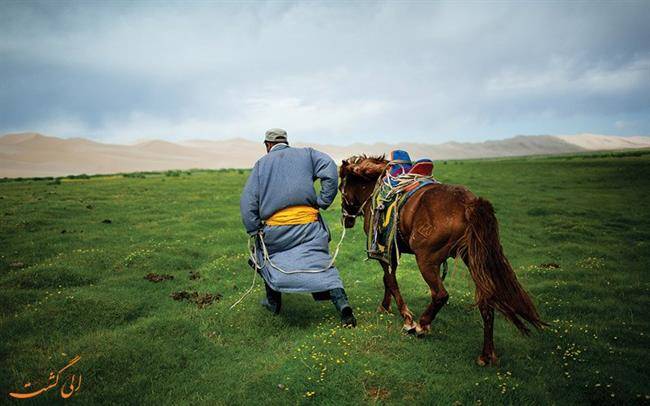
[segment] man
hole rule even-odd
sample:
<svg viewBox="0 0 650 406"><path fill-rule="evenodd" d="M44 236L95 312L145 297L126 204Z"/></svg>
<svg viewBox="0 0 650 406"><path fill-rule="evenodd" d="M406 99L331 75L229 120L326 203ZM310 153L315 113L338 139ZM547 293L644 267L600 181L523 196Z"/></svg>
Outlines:
<svg viewBox="0 0 650 406"><path fill-rule="evenodd" d="M240 205L242 219L248 235L257 235L257 262L260 266L259 272L264 279L266 290L266 297L261 304L276 315L281 309L281 292L311 292L316 300L330 299L340 314L342 323L346 326L355 326L356 322L337 269L330 265L329 243L330 237L329 231L318 210L330 207L337 193L338 174L334 161L327 155L311 148L293 148L288 145L286 130L270 128L265 135L266 155L257 161L242 193ZM321 182L321 191L318 196L314 189L314 182L318 178ZM264 256L264 247L269 256Z"/></svg>

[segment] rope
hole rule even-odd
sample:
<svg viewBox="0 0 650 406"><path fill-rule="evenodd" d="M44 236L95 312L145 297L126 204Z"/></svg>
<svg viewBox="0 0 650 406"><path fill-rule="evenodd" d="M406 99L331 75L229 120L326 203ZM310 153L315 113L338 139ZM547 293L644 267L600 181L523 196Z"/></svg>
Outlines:
<svg viewBox="0 0 650 406"><path fill-rule="evenodd" d="M328 270L332 267L339 252L339 250L345 236L345 227L343 224L343 230L341 236L331 260L328 265L324 268L320 269L308 270L301 270L287 271L274 264L271 260L265 243L261 231L257 236L259 239L260 245L262 249L263 254L264 264L268 263L272 267L280 272L285 274L306 273L317 273L324 272ZM261 267L257 268L261 270ZM255 262L256 267L258 266Z"/></svg>
<svg viewBox="0 0 650 406"><path fill-rule="evenodd" d="M247 295L251 293L254 288L256 279L257 271L258 270L254 270L253 275L253 279L252 283L250 287L234 304L230 306L229 310L231 310L241 302Z"/></svg>
<svg viewBox="0 0 650 406"><path fill-rule="evenodd" d="M303 270L287 271L274 264L271 260L261 231L249 238L248 245L249 258L254 266L252 283L250 287L229 309L231 310L236 306L247 296L251 293L255 286L257 271L262 269L265 264L267 264L279 271L285 274L306 273L318 273L327 271L332 267L337 257L346 233L345 226L342 221L343 230L342 233L331 260L325 268L312 270ZM257 261L257 244L252 240L259 239L263 260L261 265Z"/></svg>
<svg viewBox="0 0 650 406"><path fill-rule="evenodd" d="M390 189L386 196L383 200L390 200L390 197L403 193L404 189L408 187L414 183L424 180L431 180L437 183L437 181L434 177L429 175L413 174L408 173L395 176L390 175L387 171L384 181L385 185ZM395 187L389 182L394 181L396 182Z"/></svg>

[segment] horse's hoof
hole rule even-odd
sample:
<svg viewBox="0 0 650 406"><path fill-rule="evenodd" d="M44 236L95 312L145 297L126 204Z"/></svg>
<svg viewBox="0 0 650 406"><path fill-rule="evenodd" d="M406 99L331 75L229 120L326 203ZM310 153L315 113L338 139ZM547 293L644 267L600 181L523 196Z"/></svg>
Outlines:
<svg viewBox="0 0 650 406"><path fill-rule="evenodd" d="M417 324L413 323L411 324L404 324L402 330L403 328L403 332L409 335L413 335L416 334L417 330Z"/></svg>
<svg viewBox="0 0 650 406"><path fill-rule="evenodd" d="M477 359L476 364L482 367L489 365L495 366L498 365L498 358L493 354L489 356L480 355Z"/></svg>
<svg viewBox="0 0 650 406"><path fill-rule="evenodd" d="M418 324L416 324L416 333L417 337L422 338L429 333L430 333L431 329L431 325L424 325L422 326Z"/></svg>
<svg viewBox="0 0 650 406"><path fill-rule="evenodd" d="M406 334L411 335L415 334L416 328L415 326L410 326L406 324L402 326L402 331Z"/></svg>

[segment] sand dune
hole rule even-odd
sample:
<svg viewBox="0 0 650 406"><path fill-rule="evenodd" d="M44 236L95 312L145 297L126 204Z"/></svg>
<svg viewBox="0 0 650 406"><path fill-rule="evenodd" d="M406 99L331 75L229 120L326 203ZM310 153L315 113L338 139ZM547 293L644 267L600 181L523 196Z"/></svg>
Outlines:
<svg viewBox="0 0 650 406"><path fill-rule="evenodd" d="M65 139L33 133L20 133L0 136L0 177L19 177L58 176L83 173L90 174L200 168L249 168L265 151L262 143L243 139L211 140L192 140L175 143L158 140L151 140L131 145L105 144L82 138ZM435 145L430 144L406 143L391 145L382 143L368 144L357 143L345 146L309 144L329 154L338 161L355 154L384 154L395 148L408 150L413 158L428 157L437 160L567 153L573 152L650 147L650 137L624 137L589 134L564 136L519 136L505 140L470 143L451 142ZM298 142L295 146L305 146Z"/></svg>
<svg viewBox="0 0 650 406"><path fill-rule="evenodd" d="M581 134L577 135L555 136L558 138L587 150L610 150L634 148L646 148L650 147L650 137L642 137L638 136L632 137L616 137L603 135L589 134Z"/></svg>

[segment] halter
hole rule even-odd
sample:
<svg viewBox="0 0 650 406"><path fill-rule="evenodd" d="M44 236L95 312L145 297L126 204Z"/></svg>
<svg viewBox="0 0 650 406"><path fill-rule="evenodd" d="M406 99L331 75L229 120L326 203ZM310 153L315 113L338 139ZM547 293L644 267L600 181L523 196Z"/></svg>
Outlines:
<svg viewBox="0 0 650 406"><path fill-rule="evenodd" d="M373 196L377 187L380 182L382 178L382 174L386 172L387 168L393 163L402 163L402 161L395 160L387 162L381 173L378 178L371 192L361 205L355 214L349 214L342 204L342 220L345 218L351 218L355 219L356 217L364 215L364 210L365 206L368 202ZM347 181L347 175L342 179L341 186L341 192L342 202L348 205L352 205L350 201L345 197L345 188ZM355 156L353 161L351 163L355 164L362 160L360 156ZM347 161L349 162L352 158Z"/></svg>
<svg viewBox="0 0 650 406"><path fill-rule="evenodd" d="M359 207L356 213L352 214L348 213L344 206L341 207L342 211L342 218L349 218L356 219L356 217L364 215L364 207L372 197L374 193L374 188L369 195L365 200ZM351 202L346 198L345 193L345 188L347 181L347 176L342 179L341 185L341 194L342 202L349 206L352 206Z"/></svg>

